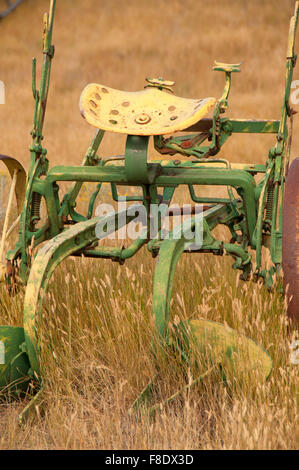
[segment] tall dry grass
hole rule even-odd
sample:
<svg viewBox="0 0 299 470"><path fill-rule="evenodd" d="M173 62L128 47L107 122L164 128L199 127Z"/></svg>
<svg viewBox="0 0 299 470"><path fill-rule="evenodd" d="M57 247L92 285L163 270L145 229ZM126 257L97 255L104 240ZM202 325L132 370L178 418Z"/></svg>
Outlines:
<svg viewBox="0 0 299 470"><path fill-rule="evenodd" d="M230 325L262 345L272 355L274 367L270 380L255 387L245 384L231 391L215 374L149 420L146 414L129 416L127 411L140 391L157 371L158 365L151 352L151 340L154 329L152 314L152 277L155 263L145 249L122 267L109 261L67 260L56 272L50 287L40 332L43 339L42 358L45 381L45 414L19 429L16 419L25 402L0 403L0 449L24 448L71 449L298 449L298 411L296 397L298 386L298 369L290 361L289 345L296 333L288 330L284 303L278 291L269 294L261 284L239 282L238 273L231 269L232 259L195 255L180 259L176 275L171 313L173 322L177 318L206 318ZM220 96L223 85L223 76L210 71L214 59L231 62L243 61L242 73L234 75L229 114L233 117L279 118L284 86L284 65L289 18L295 2L286 0L281 2L247 0L217 1L173 0L168 2L135 0L98 1L94 0L58 0L54 37L56 49L45 129L45 143L52 163L79 164L94 131L82 119L78 111L79 94L87 83L93 81L128 90L142 89L145 76L162 76L176 81L176 94L188 97ZM0 107L1 151L19 158L28 169L28 148L33 109L32 105L30 60L35 54L41 62L41 14L48 9L48 0L26 0L13 15L0 24L0 79L6 83L6 105ZM274 137L242 137L235 138L224 147L223 156L231 161L263 162ZM196 372L179 366L174 357L160 362L160 399L181 388ZM2 289L0 323L22 325L22 293L11 300ZM104 139L101 156L123 153L124 138L108 134ZM296 134L296 123L292 156L296 156L299 143Z"/></svg>

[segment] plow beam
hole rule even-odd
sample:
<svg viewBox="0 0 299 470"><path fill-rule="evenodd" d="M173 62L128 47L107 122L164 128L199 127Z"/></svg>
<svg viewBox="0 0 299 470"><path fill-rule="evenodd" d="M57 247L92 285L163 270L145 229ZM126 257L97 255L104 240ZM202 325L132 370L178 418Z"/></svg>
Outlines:
<svg viewBox="0 0 299 470"><path fill-rule="evenodd" d="M196 225L204 230L204 225L222 213L224 206L219 204L193 218L187 230L183 231L181 226L176 227L170 234L169 239L164 240L160 246L159 257L155 270L153 296L153 312L155 317L158 336L161 346L177 350L182 360L191 365L191 358L196 357L194 374L195 378L187 385L166 399L155 404L151 404L160 373L158 372L152 380L148 383L130 408L130 415L134 409L139 415L140 408L145 408L148 415L152 416L155 412L163 408L181 396L192 388L197 387L213 373L218 374L217 382L228 380L231 385L236 380L244 380L248 382L248 378L253 383L264 381L269 377L272 369L272 360L268 353L260 346L250 339L225 325L207 320L188 320L173 326L175 330L175 335L169 333L170 305L174 275L180 256L184 253L196 248L196 235L192 241L187 232L194 229ZM242 264L251 266L251 256L240 247L229 244L224 244L224 249L235 257ZM199 364L205 366L206 371L199 373L197 369ZM178 232L182 232L181 238L177 237Z"/></svg>
<svg viewBox="0 0 299 470"><path fill-rule="evenodd" d="M159 259L155 269L153 293L153 311L156 321L157 329L161 337L167 340L169 316L169 311L172 288L173 279L178 261L182 254L191 250L196 251L201 248L201 245L204 240L204 233L205 225L210 221L214 220L217 216L221 216L225 210L224 204L219 204L199 214L192 218L186 229L181 225L177 226L169 235L169 238L162 242L159 253ZM190 240L190 233L191 235L196 227L198 232L201 231L203 239L196 240L196 237Z"/></svg>
<svg viewBox="0 0 299 470"><path fill-rule="evenodd" d="M24 302L24 326L26 347L30 362L31 367L37 376L41 376L39 358L38 329L40 316L44 297L50 279L54 271L63 260L90 245L99 239L96 228L99 222L102 226L107 225L108 228L105 237L111 233L125 225L134 219L135 215L129 216L125 210L114 214L103 217L96 217L90 220L79 223L55 237L40 249L35 259L31 269L26 290Z"/></svg>

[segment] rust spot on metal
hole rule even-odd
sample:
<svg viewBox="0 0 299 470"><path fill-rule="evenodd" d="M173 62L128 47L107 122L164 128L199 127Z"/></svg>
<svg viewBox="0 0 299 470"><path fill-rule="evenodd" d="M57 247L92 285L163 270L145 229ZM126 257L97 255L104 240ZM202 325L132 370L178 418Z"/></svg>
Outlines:
<svg viewBox="0 0 299 470"><path fill-rule="evenodd" d="M192 147L192 142L189 140L185 140L187 141L183 141L181 145L182 148L188 148Z"/></svg>

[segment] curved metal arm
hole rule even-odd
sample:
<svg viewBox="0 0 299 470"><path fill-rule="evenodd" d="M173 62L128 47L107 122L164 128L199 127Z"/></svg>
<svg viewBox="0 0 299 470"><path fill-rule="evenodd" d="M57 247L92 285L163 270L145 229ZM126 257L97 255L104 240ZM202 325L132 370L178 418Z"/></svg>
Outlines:
<svg viewBox="0 0 299 470"><path fill-rule="evenodd" d="M228 64L215 61L215 66L213 67L213 71L221 71L225 72L225 85L224 90L220 99L221 107L221 108L225 108L220 112L224 112L227 106L227 102L231 86L231 73L236 72L240 72L240 68L241 63L235 64Z"/></svg>

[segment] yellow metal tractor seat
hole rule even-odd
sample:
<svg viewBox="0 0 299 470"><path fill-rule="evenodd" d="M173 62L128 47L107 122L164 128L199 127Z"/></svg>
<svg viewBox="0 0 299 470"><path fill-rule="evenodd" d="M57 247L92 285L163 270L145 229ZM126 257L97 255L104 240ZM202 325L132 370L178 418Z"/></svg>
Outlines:
<svg viewBox="0 0 299 470"><path fill-rule="evenodd" d="M82 115L91 125L103 130L132 135L158 135L167 134L184 130L197 122L207 115L216 102L216 98L194 99L190 99L182 98L166 92L153 85L149 85L146 89L136 92L127 92L114 89L98 84L89 84L83 91L80 98L80 111ZM171 91L169 87L163 86L165 88Z"/></svg>

